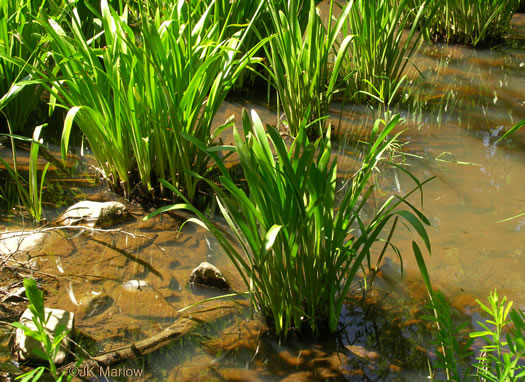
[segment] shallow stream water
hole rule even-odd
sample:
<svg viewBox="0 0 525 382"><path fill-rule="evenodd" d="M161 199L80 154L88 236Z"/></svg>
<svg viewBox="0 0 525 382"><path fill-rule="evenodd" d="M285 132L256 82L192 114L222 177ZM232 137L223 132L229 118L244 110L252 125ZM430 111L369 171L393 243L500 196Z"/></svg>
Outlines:
<svg viewBox="0 0 525 382"><path fill-rule="evenodd" d="M433 254L425 257L434 286L442 289L455 307L473 321L480 319L474 299L484 299L494 289L515 302L515 306L525 308L525 216L506 220L525 211L525 130L496 145L496 140L514 124L525 117L525 50L503 48L496 51L483 51L454 46L424 46L413 61L426 78L420 79L415 70L408 75L416 84L410 106L399 111L406 120L399 160L404 158L409 168L420 180L436 177L424 187L424 212L431 222L429 231ZM208 326L186 339L127 366L145 369L144 380L220 380L239 381L354 380L359 381L428 380L427 357L433 357L428 334L428 324L420 320L426 296L411 254L411 234L401 229L395 241L404 256L404 279L400 277L396 257L390 253L377 280L377 288L361 299L359 285L341 320L344 329L336 336L315 341L291 341L283 346L268 336L265 328L241 303L238 314ZM178 229L186 216L166 215L142 223L143 210L131 205L133 220L118 227L122 232L86 235L49 233L39 252L30 254L38 264L38 276L47 278L46 305L72 311L77 314L77 329L84 337L83 344L99 351L111 350L160 332L180 316L179 309L217 294L204 290L193 290L186 286L191 270L202 261L210 261L221 269L235 290L244 290L239 277L220 251L212 236L199 227L189 224L178 234ZM339 139L336 147L340 179L347 178L355 170L358 156L349 138L365 137L377 114L361 107L334 105L332 117ZM406 194L414 185L401 172L392 168L383 168L377 179L377 201L392 193ZM275 124L277 117L274 112L251 101L226 102L215 119L218 124L244 108L255 108L265 123ZM115 197L102 192L88 195L91 200L107 200ZM193 308L197 310L220 307L220 303L212 302ZM524 24L522 14L515 18L517 27ZM0 351L0 362L7 361L7 356ZM224 136L225 143L231 142L231 136Z"/></svg>

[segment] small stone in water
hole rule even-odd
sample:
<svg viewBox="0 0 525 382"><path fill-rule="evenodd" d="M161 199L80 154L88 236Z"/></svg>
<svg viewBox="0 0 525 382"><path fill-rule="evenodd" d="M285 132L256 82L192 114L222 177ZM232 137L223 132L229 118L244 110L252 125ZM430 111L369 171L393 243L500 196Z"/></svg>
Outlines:
<svg viewBox="0 0 525 382"><path fill-rule="evenodd" d="M102 313L108 309L112 305L114 300L109 296L99 293L97 295L96 291L95 294L90 295L83 297L80 301L80 305L86 317L90 317L98 315Z"/></svg>
<svg viewBox="0 0 525 382"><path fill-rule="evenodd" d="M107 228L111 226L122 222L129 219L130 215L126 208L122 203L116 202L101 202L83 201L77 203L69 208L67 210L57 222L62 225L68 225L85 224L90 227L94 227Z"/></svg>
<svg viewBox="0 0 525 382"><path fill-rule="evenodd" d="M220 270L213 265L206 262L202 262L199 266L192 271L189 281L190 284L195 284L199 285L212 287L217 288L223 290L229 290L230 286Z"/></svg>
<svg viewBox="0 0 525 382"><path fill-rule="evenodd" d="M22 233L15 233L5 232L0 234L0 256L9 256L17 252L26 252L39 247L42 243L46 236L46 233L35 233L29 232L21 234Z"/></svg>
<svg viewBox="0 0 525 382"><path fill-rule="evenodd" d="M148 282L144 280L131 280L124 283L123 284L124 289L132 291L145 289L150 287Z"/></svg>

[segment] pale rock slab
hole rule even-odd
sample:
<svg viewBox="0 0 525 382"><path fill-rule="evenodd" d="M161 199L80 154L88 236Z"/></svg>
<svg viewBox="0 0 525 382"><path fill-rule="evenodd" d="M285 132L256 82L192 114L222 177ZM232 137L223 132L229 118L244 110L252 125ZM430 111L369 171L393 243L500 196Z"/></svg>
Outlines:
<svg viewBox="0 0 525 382"><path fill-rule="evenodd" d="M130 218L130 215L124 204L112 201L108 202L103 202L83 201L75 204L67 209L58 222L60 225L72 225L83 224L91 227L106 228L122 222Z"/></svg>
<svg viewBox="0 0 525 382"><path fill-rule="evenodd" d="M74 314L70 312L58 309L45 308L45 316L49 318L46 325L46 330L54 340L54 334L59 325L64 325L68 333L61 343L60 348L54 359L55 364L63 364L66 360L70 343L70 336L72 332L74 324ZM16 329L13 350L15 356L18 362L27 361L32 361L36 363L42 363L43 360L35 354L33 349L40 348L43 352L43 347L41 343L30 337L27 337L21 329ZM33 313L27 308L19 320L19 322L32 330L38 330L33 321Z"/></svg>
<svg viewBox="0 0 525 382"><path fill-rule="evenodd" d="M26 252L38 247L41 245L47 233L21 232L5 232L0 234L0 255L8 256L13 254L16 252Z"/></svg>

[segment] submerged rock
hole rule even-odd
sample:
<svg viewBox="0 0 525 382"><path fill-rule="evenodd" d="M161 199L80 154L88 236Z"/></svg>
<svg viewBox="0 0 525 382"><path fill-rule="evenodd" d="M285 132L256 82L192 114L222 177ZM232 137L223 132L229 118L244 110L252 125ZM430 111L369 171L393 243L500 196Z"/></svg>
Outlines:
<svg viewBox="0 0 525 382"><path fill-rule="evenodd" d="M184 362L172 370L167 378L167 382L191 382L198 381L217 382L226 380L219 375L213 368L214 361L213 358L206 354L203 355L199 355L189 360Z"/></svg>
<svg viewBox="0 0 525 382"><path fill-rule="evenodd" d="M6 262L8 266L12 265L17 266L23 265L27 268L33 270L38 270L38 263L37 259L31 256L31 252L40 248L42 245L48 233L34 232L24 232L8 232L0 233L0 263Z"/></svg>
<svg viewBox="0 0 525 382"><path fill-rule="evenodd" d="M122 285L125 290L132 291L138 291L147 289L151 289L151 287L147 281L145 280L130 280L128 281L123 283Z"/></svg>
<svg viewBox="0 0 525 382"><path fill-rule="evenodd" d="M401 265L393 263L392 259L388 257L385 257L380 267L378 272L378 276L380 277L388 283L395 288L402 283L403 277Z"/></svg>
<svg viewBox="0 0 525 382"><path fill-rule="evenodd" d="M70 336L72 332L74 323L74 314L70 312L58 309L45 308L45 317L50 317L45 326L46 329L54 341L54 335L58 326L64 326L68 333L62 341L59 350L54 359L55 364L61 364L65 362L70 344ZM39 349L43 352L43 345L38 341L25 335L23 330L16 328L13 350L15 356L18 362L27 361L32 361L36 363L42 363L44 360L35 353L35 349ZM36 331L37 329L33 321L33 315L29 309L26 309L19 322L32 330Z"/></svg>
<svg viewBox="0 0 525 382"><path fill-rule="evenodd" d="M108 228L109 227L122 222L128 220L131 216L126 208L122 203L110 201L111 202L104 202L82 201L68 208L59 220L57 224L66 225L71 225L84 224L90 227Z"/></svg>
<svg viewBox="0 0 525 382"><path fill-rule="evenodd" d="M94 294L83 297L80 301L80 305L83 313L86 317L90 317L98 315L102 313L112 306L114 300L109 296L101 293L99 294Z"/></svg>
<svg viewBox="0 0 525 382"><path fill-rule="evenodd" d="M372 360L376 360L380 358L380 356L377 352L368 350L364 347L360 345L347 345L346 347L350 352L359 357L363 359Z"/></svg>
<svg viewBox="0 0 525 382"><path fill-rule="evenodd" d="M226 279L218 268L211 264L206 262L202 262L199 266L192 271L189 281L190 284L197 285L212 287L223 290L229 290L230 288L229 284Z"/></svg>

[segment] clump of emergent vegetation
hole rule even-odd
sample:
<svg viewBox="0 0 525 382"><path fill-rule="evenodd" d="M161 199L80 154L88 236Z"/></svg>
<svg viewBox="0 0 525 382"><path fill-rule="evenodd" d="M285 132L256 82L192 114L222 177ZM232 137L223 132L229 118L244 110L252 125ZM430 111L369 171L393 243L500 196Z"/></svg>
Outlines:
<svg viewBox="0 0 525 382"><path fill-rule="evenodd" d="M346 66L350 82L348 91L358 100L376 100L388 106L399 99L400 89L405 79L404 72L419 44L423 36L421 29L424 29L437 10L437 5L429 5L428 1L424 1L413 7L409 7L408 0L402 0L393 6L392 0L371 1L367 0L355 0L343 28L344 34L354 36L350 48ZM404 38L405 28L409 28L408 33ZM425 22L423 15L427 16Z"/></svg>
<svg viewBox="0 0 525 382"><path fill-rule="evenodd" d="M188 170L194 171L205 177L213 170L213 163L197 148L192 140L203 142L208 147L218 145L222 128L212 131L212 121L220 105L238 80L247 76L247 69L267 78L276 91L279 110L283 111L292 136L298 135L300 129L308 129L310 137L323 136L328 126L328 108L334 96L358 102L379 101L387 106L399 101L399 94L405 78L404 71L422 36L421 30L429 29L438 5L435 1L415 2L403 0L394 7L390 1L369 2L361 0L348 2L334 19L336 3L331 1L326 26L322 23L314 1L250 1L202 0L166 2L147 2L101 1L98 7L89 3L39 2L18 0L17 7L5 3L3 7L2 76L4 94L0 106L13 132L20 130L46 87L51 112L58 107L67 110L62 136L62 155L66 155L74 126L78 126L88 141L103 175L114 190L128 196L153 202L173 195L158 180L165 179L193 202L199 194L200 180L189 175ZM492 16L490 24L503 26L507 21ZM264 55L264 66L254 69L263 58L255 58L256 51ZM473 24L467 18L457 18L457 23ZM411 26L406 39L402 39L403 28ZM455 26L447 29L447 33L460 30Z"/></svg>
<svg viewBox="0 0 525 382"><path fill-rule="evenodd" d="M243 134L235 133L236 151L243 169L249 193L235 184L220 159L210 150L222 171L221 182L222 188L209 181L217 196L217 203L236 240L235 244L203 214L193 207L185 197L173 188L186 203L161 208L151 215L175 209L188 209L199 217L199 223L212 232L237 269L250 292L255 306L280 336L286 336L291 329L298 331L308 329L316 335L323 330L336 331L341 310L356 274L365 260L371 268L371 249L391 220L401 217L419 234L430 252L430 245L424 226L428 221L412 204L406 203L410 210L398 210L398 206L405 203L406 197L391 196L369 221L364 221L359 214L372 194L369 179L387 151L400 133L391 135L400 117L395 117L381 130L379 120L375 125L361 167L353 177L351 184L337 206L336 199L336 182L337 162L331 158L330 133L311 144L302 130L288 149L277 131L271 128L265 131L257 115L253 112L251 121L246 111L243 115ZM420 251L415 243L414 253L421 259ZM415 190L422 189L418 181Z"/></svg>
<svg viewBox="0 0 525 382"><path fill-rule="evenodd" d="M426 32L434 41L444 41L448 43L456 43L474 46L489 46L500 42L508 32L513 14L518 8L521 0L431 0L429 4L437 4L440 10L435 16L431 16L428 12L424 15L430 20ZM410 0L410 4L415 7L421 6L426 1L420 0Z"/></svg>
<svg viewBox="0 0 525 382"><path fill-rule="evenodd" d="M210 146L215 144L215 137L221 130L212 131L212 121L219 107L242 70L249 63L255 47L241 57L237 53L251 24L225 38L229 25L228 17L222 24L213 23L213 1L198 18L193 17L191 4L183 0L165 5L162 18L158 9L153 19L147 9L139 9L135 15L138 25L134 30L129 25L129 12L119 14L103 0L101 4L101 18L103 33L91 38L85 36L81 29L77 12L73 11L70 27L73 36L68 36L59 24L50 19L44 25L51 38L51 54L56 64L54 71L60 76L49 89L60 105L69 108L62 137L62 153L64 158L67 151L70 134L74 121L86 137L103 172L113 188L129 196L133 193L152 198L163 196L163 191L157 187L156 179L166 179L193 201L196 196L198 179L189 175L189 169L205 176L209 169L208 158L185 136L190 136ZM104 39L99 48L92 48L95 37Z"/></svg>
<svg viewBox="0 0 525 382"><path fill-rule="evenodd" d="M328 125L327 120L328 110L333 96L344 87L344 81L340 81L339 74L352 37L347 34L339 43L340 33L347 16L353 7L352 1L346 4L337 20L333 20L332 5L329 12L327 26L325 27L313 0L303 3L296 0L291 0L283 9L276 6L271 0L268 4L272 22L265 26L267 33L272 30L278 31L265 46L266 55L269 59L268 73L277 91L279 104L286 117L286 123L292 136L296 136L300 130L307 129L310 136L318 137L323 135ZM309 16L306 24L301 24L296 15L309 3Z"/></svg>

